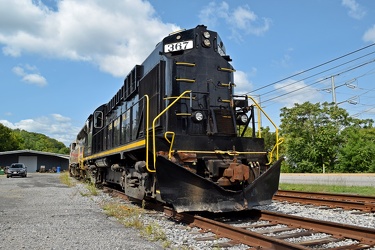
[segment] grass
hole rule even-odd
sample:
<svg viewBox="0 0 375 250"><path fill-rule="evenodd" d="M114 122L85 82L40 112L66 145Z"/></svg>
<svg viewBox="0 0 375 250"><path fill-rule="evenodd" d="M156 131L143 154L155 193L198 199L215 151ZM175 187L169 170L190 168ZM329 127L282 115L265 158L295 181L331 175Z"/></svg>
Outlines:
<svg viewBox="0 0 375 250"><path fill-rule="evenodd" d="M108 203L105 203L102 207L107 215L113 217L117 218L118 221L125 226L135 228L139 230L141 235L151 241L160 241L164 248L168 248L172 244L168 241L163 229L156 223L149 224L145 224L141 219L142 215L145 211L143 208L135 207L123 204L116 202L112 202Z"/></svg>
<svg viewBox="0 0 375 250"><path fill-rule="evenodd" d="M64 172L59 175L60 182L70 187L75 186L76 184L71 177L70 177L68 172Z"/></svg>
<svg viewBox="0 0 375 250"><path fill-rule="evenodd" d="M90 195L97 196L98 194L98 190L95 186L95 185L91 183L87 183L85 186L89 193L87 194Z"/></svg>
<svg viewBox="0 0 375 250"><path fill-rule="evenodd" d="M316 192L333 193L352 194L368 196L375 196L375 187L363 186L349 186L329 185L325 185L311 184L307 185L301 184L296 184L280 183L279 188L281 190L303 191L306 192Z"/></svg>
<svg viewBox="0 0 375 250"><path fill-rule="evenodd" d="M111 202L109 203L105 203L103 206L105 213L109 216L117 218L119 221L121 223L127 227L131 227L135 228L140 229L144 226L142 221L140 218L143 212L141 208L127 206L123 204L115 202Z"/></svg>

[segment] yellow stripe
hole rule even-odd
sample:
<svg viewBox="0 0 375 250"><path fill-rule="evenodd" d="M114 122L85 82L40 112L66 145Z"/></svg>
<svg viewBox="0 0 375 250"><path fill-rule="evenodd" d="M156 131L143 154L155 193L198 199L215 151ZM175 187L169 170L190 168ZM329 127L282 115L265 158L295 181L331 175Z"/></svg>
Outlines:
<svg viewBox="0 0 375 250"><path fill-rule="evenodd" d="M137 148L138 147L145 146L145 140L142 140L135 142L119 147L109 150L108 150L83 158L84 161L102 157L110 155L131 149Z"/></svg>

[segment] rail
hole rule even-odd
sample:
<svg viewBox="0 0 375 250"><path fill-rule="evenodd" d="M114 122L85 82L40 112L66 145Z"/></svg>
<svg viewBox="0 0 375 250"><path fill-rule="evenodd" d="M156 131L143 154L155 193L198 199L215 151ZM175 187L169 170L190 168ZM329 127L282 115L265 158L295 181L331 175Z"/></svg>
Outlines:
<svg viewBox="0 0 375 250"><path fill-rule="evenodd" d="M185 91L179 96L171 103L161 112L154 118L152 125L152 130L153 148L153 157L154 169L150 169L148 168L146 169L150 172L156 172L156 142L155 127L156 121L165 113L178 101L186 95L186 94L191 93L191 90L186 90L188 91Z"/></svg>
<svg viewBox="0 0 375 250"><path fill-rule="evenodd" d="M283 138L279 138L279 133L278 128L276 125L263 109L260 106L253 97L249 96L247 97L250 98L256 106L266 117L271 123L274 127L275 128L276 142L269 155L270 162L267 164L271 164L272 160L273 153L276 149L276 161L279 157L279 146L283 141L284 140ZM260 131L260 124L258 121L258 131Z"/></svg>
<svg viewBox="0 0 375 250"><path fill-rule="evenodd" d="M175 133L171 131L167 131L164 135L165 139L169 142L167 143L170 143L170 147L168 155L168 157L169 161L172 157L173 146L175 135ZM172 138L170 141L168 138L169 133L172 137Z"/></svg>
<svg viewBox="0 0 375 250"><path fill-rule="evenodd" d="M358 210L368 212L375 212L375 196L365 196L345 194L322 193L312 192L291 191L283 190L279 190L273 197L274 200L292 202L297 202L303 204L312 204L318 206L322 206L335 207L342 208L348 210Z"/></svg>

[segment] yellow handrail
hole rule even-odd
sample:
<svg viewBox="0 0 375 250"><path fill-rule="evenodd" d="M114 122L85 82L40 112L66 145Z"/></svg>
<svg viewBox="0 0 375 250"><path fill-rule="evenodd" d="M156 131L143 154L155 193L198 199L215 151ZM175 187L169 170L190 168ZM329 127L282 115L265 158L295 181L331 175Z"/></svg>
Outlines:
<svg viewBox="0 0 375 250"><path fill-rule="evenodd" d="M155 124L158 119L168 110L179 100L184 96L189 93L191 93L191 90L186 90L188 91L185 91L177 98L171 103L161 112L155 117L152 124L153 138L153 153L154 169L152 170L148 170L151 172L156 172L156 146L155 129Z"/></svg>
<svg viewBox="0 0 375 250"><path fill-rule="evenodd" d="M222 150L207 151L193 150L178 150L175 152L180 153L197 153L204 154L227 154L233 156L233 155L237 155L248 154L248 155L253 154L267 154L267 152L265 151L258 151L260 152L252 151L253 152L248 151L244 151Z"/></svg>
<svg viewBox="0 0 375 250"><path fill-rule="evenodd" d="M175 135L175 133L171 131L166 131L168 132L165 132L164 136L166 140L170 143L170 147L168 155L169 159L169 161L172 157L172 151L173 151L172 149L174 141ZM170 141L167 136L169 134L173 135L172 136L172 140Z"/></svg>
<svg viewBox="0 0 375 250"><path fill-rule="evenodd" d="M181 78L176 78L175 80L178 82L187 82L194 83L197 81L195 79Z"/></svg>
<svg viewBox="0 0 375 250"><path fill-rule="evenodd" d="M284 142L284 138L279 138L279 139L274 146L269 154L270 162L267 164L271 164L272 160L273 153L276 148L281 144ZM277 158L278 160L278 156L277 154Z"/></svg>
<svg viewBox="0 0 375 250"><path fill-rule="evenodd" d="M149 150L148 152L149 144L149 131L148 133L149 125L149 97L148 95L144 95L144 96L146 99L146 126L145 130L146 134L146 165L146 169L151 172L151 169L149 169L148 160L149 162Z"/></svg>
<svg viewBox="0 0 375 250"><path fill-rule="evenodd" d="M197 65L195 63L183 62L176 62L176 65L180 65L194 67Z"/></svg>
<svg viewBox="0 0 375 250"><path fill-rule="evenodd" d="M270 157L270 164L272 161L272 154L275 148L276 148L276 159L280 158L279 157L279 147L278 147L283 141L282 137L280 142L279 139L278 128L276 125L272 120L266 113L259 105L256 101L255 99L250 96L247 97L250 98L260 111L262 111L262 112L271 123L274 126L275 130L276 139L276 143L273 149L272 149L269 159ZM260 125L258 122L258 129L260 132Z"/></svg>
<svg viewBox="0 0 375 250"><path fill-rule="evenodd" d="M236 72L236 70L235 69L220 67L218 67L218 70L223 71L232 72Z"/></svg>

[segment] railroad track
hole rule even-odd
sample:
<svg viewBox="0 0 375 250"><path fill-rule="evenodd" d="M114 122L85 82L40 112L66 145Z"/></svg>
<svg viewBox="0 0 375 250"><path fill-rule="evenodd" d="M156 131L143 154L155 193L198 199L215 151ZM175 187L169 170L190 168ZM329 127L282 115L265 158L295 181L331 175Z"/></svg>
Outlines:
<svg viewBox="0 0 375 250"><path fill-rule="evenodd" d="M196 215L189 213L178 213L169 207L152 207L177 221L185 223L192 227L198 227L204 232L212 232L216 236L203 237L196 239L201 241L222 238L226 238L232 240L221 245L216 243L215 248L233 246L238 244L242 244L259 249L259 247L266 249L309 249L321 247L325 249L367 249L375 246L375 229L348 225L337 223L317 220L290 215L260 210L253 210L228 213L203 213ZM333 242L342 242L347 245L343 247L330 247L325 245ZM123 193L115 190L109 192L126 199L126 197Z"/></svg>
<svg viewBox="0 0 375 250"><path fill-rule="evenodd" d="M375 196L367 196L353 195L343 194L321 193L311 192L291 191L279 190L274 196L273 200L292 202L304 204L309 204L319 206L325 206L338 208L342 208L348 210L359 210L367 212L375 212Z"/></svg>
<svg viewBox="0 0 375 250"><path fill-rule="evenodd" d="M260 247L268 249L311 249L310 247L318 248L324 244L335 242L342 242L350 240L351 244L341 248L334 247L334 248L325 247L325 249L363 249L375 247L375 229L354 226L305 218L260 210L254 210L237 212L233 213L234 219L242 221L251 219L251 222L257 221L257 223L248 223L248 225L238 224L233 221L225 223L219 221L205 216L193 215L186 213L178 213L167 207L164 211L167 215L173 217L177 220L182 221L192 226L196 226L204 230L213 232L220 237L228 238L232 240L232 244L237 244L241 243L253 247ZM309 239L308 236L322 234L321 238ZM228 220L228 215L226 215L226 220ZM301 238L305 236L305 240Z"/></svg>

